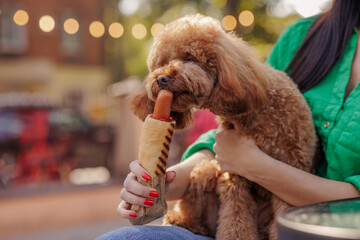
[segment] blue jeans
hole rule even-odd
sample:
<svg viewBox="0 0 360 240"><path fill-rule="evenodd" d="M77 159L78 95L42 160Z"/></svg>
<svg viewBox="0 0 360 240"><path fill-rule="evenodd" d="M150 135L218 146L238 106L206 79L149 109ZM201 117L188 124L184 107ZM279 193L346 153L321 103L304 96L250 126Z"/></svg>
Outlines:
<svg viewBox="0 0 360 240"><path fill-rule="evenodd" d="M136 239L143 240L213 240L213 238L208 237L194 234L186 229L176 226L132 226L130 227L126 227L122 228L112 231L100 236L95 240L133 240L131 239L138 240Z"/></svg>

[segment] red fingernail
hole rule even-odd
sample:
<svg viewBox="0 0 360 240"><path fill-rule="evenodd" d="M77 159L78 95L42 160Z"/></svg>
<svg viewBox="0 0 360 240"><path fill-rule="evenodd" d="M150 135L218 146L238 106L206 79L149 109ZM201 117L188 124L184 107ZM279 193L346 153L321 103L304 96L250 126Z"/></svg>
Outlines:
<svg viewBox="0 0 360 240"><path fill-rule="evenodd" d="M142 174L143 179L146 179L144 180L148 181L152 178L151 177L149 174L145 173Z"/></svg>
<svg viewBox="0 0 360 240"><path fill-rule="evenodd" d="M154 201L150 199L146 199L144 202L145 205L150 205L150 206L154 204Z"/></svg>
<svg viewBox="0 0 360 240"><path fill-rule="evenodd" d="M137 216L136 212L133 212L128 215L131 217L136 217Z"/></svg>
<svg viewBox="0 0 360 240"><path fill-rule="evenodd" d="M159 196L159 192L155 191L150 191L149 194L149 196L154 197L158 197Z"/></svg>

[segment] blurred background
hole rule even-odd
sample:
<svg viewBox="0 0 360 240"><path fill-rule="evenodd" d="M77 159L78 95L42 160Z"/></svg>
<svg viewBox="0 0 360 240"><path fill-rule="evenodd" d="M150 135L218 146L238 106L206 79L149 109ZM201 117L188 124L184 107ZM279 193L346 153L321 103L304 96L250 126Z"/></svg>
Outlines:
<svg viewBox="0 0 360 240"><path fill-rule="evenodd" d="M298 19L318 14L330 6L332 0L193 0L0 0L0 239L92 239L105 232L129 224L117 216L116 212L122 181L129 171L128 164L137 157L138 145L142 124L128 109L126 97L138 88L147 73L146 58L154 36L165 24L187 14L199 13L219 19L225 31L234 31L252 44L265 60L281 32ZM168 165L177 164L183 151L202 133L216 126L213 115L207 111L196 111L194 126L184 131L177 131L174 136Z"/></svg>

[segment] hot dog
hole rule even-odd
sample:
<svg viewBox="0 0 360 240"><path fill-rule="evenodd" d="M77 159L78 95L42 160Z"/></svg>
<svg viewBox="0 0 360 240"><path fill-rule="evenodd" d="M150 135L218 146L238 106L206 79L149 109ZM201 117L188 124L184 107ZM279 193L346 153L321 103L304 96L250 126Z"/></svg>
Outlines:
<svg viewBox="0 0 360 240"><path fill-rule="evenodd" d="M175 126L175 121L170 118L171 106L173 98L173 94L167 90L161 90L158 94L155 105L153 114L147 116L144 122L141 136L138 157L140 165L144 167L149 173L151 177L150 181L138 180L142 183L156 189L159 193L159 197L154 199L154 205L151 207L142 207L134 205L131 206L131 210L137 212L137 217L130 220L131 223L135 225L142 225L162 216L166 213L167 207L164 194L165 188L165 175L167 162L170 148L170 144Z"/></svg>
<svg viewBox="0 0 360 240"><path fill-rule="evenodd" d="M159 120L163 120L167 121L169 119L170 115L172 102L173 98L173 94L171 91L165 90L161 90L158 94L155 104L154 111L152 117Z"/></svg>
<svg viewBox="0 0 360 240"><path fill-rule="evenodd" d="M152 115L147 117L144 122L142 134L140 141L139 158L139 163L149 172L151 177L155 177L165 173L166 167L169 151L171 139L174 131L175 123L170 117L171 107L173 96L172 92L165 90L161 90L158 94L155 104L154 110Z"/></svg>

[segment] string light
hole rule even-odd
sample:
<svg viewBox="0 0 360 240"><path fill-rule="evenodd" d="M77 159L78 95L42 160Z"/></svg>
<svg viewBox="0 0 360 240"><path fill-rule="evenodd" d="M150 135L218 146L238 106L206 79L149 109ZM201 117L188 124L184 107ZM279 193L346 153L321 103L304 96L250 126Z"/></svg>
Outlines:
<svg viewBox="0 0 360 240"><path fill-rule="evenodd" d="M224 17L222 21L222 25L225 30L229 31L234 30L237 24L236 18L235 17L231 15L228 15Z"/></svg>
<svg viewBox="0 0 360 240"><path fill-rule="evenodd" d="M55 27L55 23L54 18L48 15L40 17L39 26L42 31L47 32L51 32ZM105 33L105 27L103 23L99 21L93 21L89 27L89 31L92 36L96 38L102 37ZM238 18L239 22L243 26L248 27L254 24L254 15L251 11L245 10L239 14ZM118 22L113 22L108 28L109 35L113 38L120 38L124 33L124 29L123 25ZM71 34L76 34L79 30L79 22L73 18L68 18L64 23L64 29L66 33ZM22 26L27 24L29 20L29 16L27 12L23 10L17 10L13 17L14 21L17 25ZM223 28L228 31L231 31L235 29L237 24L237 21L235 17L231 15L227 15L222 19L221 23ZM132 34L134 38L138 39L142 39L146 37L147 31L146 27L142 24L138 23L132 27ZM152 25L150 31L153 37L165 26L160 23L156 23ZM219 4L220 4L221 0L211 0ZM0 16L2 13L1 8L0 10Z"/></svg>
<svg viewBox="0 0 360 240"><path fill-rule="evenodd" d="M67 19L64 23L64 29L66 33L70 34L74 34L78 32L79 28L79 24L77 20L73 18L71 18Z"/></svg>
<svg viewBox="0 0 360 240"><path fill-rule="evenodd" d="M164 26L163 24L159 23L155 23L151 28L151 32L152 36L155 36Z"/></svg>
<svg viewBox="0 0 360 240"><path fill-rule="evenodd" d="M109 35L114 38L120 38L123 34L124 30L123 26L119 23L117 22L112 23L109 27Z"/></svg>
<svg viewBox="0 0 360 240"><path fill-rule="evenodd" d="M246 10L242 12L239 15L239 20L240 24L246 27L247 27L251 26L254 22L254 14L250 11Z"/></svg>
<svg viewBox="0 0 360 240"><path fill-rule="evenodd" d="M50 32L54 29L55 25L55 21L54 20L51 16L47 15L43 16L42 16L39 21L39 25L40 29L44 32Z"/></svg>
<svg viewBox="0 0 360 240"><path fill-rule="evenodd" d="M17 10L14 15L13 18L14 22L18 25L21 26L26 25L29 19L29 16L27 12L23 10Z"/></svg>
<svg viewBox="0 0 360 240"><path fill-rule="evenodd" d="M147 32L146 27L142 24L135 24L132 28L132 35L137 39L142 39L146 36Z"/></svg>
<svg viewBox="0 0 360 240"><path fill-rule="evenodd" d="M99 38L104 35L105 31L105 28L103 24L99 21L94 21L90 24L89 29L89 31L92 36L96 38Z"/></svg>

